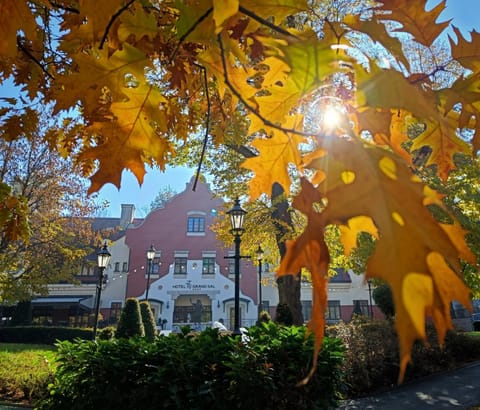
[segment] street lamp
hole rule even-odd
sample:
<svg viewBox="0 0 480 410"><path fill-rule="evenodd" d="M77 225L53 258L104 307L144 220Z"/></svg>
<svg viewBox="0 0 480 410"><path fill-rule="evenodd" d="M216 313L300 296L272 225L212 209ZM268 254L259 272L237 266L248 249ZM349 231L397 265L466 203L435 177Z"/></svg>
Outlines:
<svg viewBox="0 0 480 410"><path fill-rule="evenodd" d="M371 283L372 283L371 279L368 279L367 281L368 285L369 299L370 314L370 318L373 318L373 311L372 300L372 296Z"/></svg>
<svg viewBox="0 0 480 410"><path fill-rule="evenodd" d="M258 313L258 317L260 320L260 315L263 309L262 296L262 286L261 282L262 278L262 262L264 254L262 249L260 245L259 245L257 250L256 253L258 264L259 287L259 293L258 291L259 297Z"/></svg>
<svg viewBox="0 0 480 410"><path fill-rule="evenodd" d="M234 326L233 335L241 335L239 323L240 319L239 296L239 290L240 260L242 257L240 254L240 250L241 236L244 231L243 226L244 218L247 212L241 208L238 197L236 199L233 206L227 213L230 219L231 227L231 232L234 236L235 252L233 257L234 261L235 287L234 302ZM231 258L230 256L225 258Z"/></svg>
<svg viewBox="0 0 480 410"><path fill-rule="evenodd" d="M148 263L147 270L147 277L146 296L145 298L148 303L148 301L150 284L150 278L152 267L152 263L155 256L156 250L153 245L152 243L150 247L147 251L147 259Z"/></svg>
<svg viewBox="0 0 480 410"><path fill-rule="evenodd" d="M97 254L97 263L99 270L99 277L97 285L97 289L95 307L95 316L93 334L93 340L97 339L96 338L97 331L100 306L100 301L105 269L108 265L110 260L111 255L107 248L106 241L102 248Z"/></svg>

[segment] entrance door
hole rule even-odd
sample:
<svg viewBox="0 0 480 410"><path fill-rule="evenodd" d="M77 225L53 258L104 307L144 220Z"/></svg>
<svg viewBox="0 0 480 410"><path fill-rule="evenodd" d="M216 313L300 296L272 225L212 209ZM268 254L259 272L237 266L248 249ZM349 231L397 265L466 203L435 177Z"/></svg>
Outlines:
<svg viewBox="0 0 480 410"><path fill-rule="evenodd" d="M182 326L189 324L194 328L203 328L202 324L211 323L212 319L211 299L206 295L180 295L175 301L173 316L173 323Z"/></svg>

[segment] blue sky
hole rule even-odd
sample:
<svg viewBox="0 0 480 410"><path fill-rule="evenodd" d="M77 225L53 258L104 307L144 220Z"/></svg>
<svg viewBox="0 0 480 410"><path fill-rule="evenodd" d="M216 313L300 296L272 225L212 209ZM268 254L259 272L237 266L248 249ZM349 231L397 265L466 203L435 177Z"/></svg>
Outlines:
<svg viewBox="0 0 480 410"><path fill-rule="evenodd" d="M121 189L119 190L112 184L105 185L99 192L99 199L109 201L109 208L100 214L104 216L119 217L121 209L121 204L134 204L136 209L135 215L139 217L145 216L151 202L163 188L170 186L173 191L180 192L184 190L186 183L190 181L191 177L195 174L195 170L182 167L168 168L163 172L158 170L148 169L141 188L132 173L128 171L124 171L122 175Z"/></svg>
<svg viewBox="0 0 480 410"><path fill-rule="evenodd" d="M467 39L471 39L468 34L472 29L476 29L476 31L480 31L480 20L479 16L480 8L480 0L447 0L445 10L442 12L438 21L444 21L452 19L451 24L459 28ZM432 8L442 0L431 0L427 2L427 9ZM448 33L452 33L450 29Z"/></svg>
<svg viewBox="0 0 480 410"><path fill-rule="evenodd" d="M113 185L109 184L100 190L100 197L109 201L110 206L104 213L108 216L119 216L121 205L123 203L133 203L137 209L136 216L144 216L144 211L149 205L158 192L165 186L169 186L175 191L180 192L185 189L185 185L195 173L195 170L186 168L167 168L165 173L155 170L150 170L145 177L142 187L139 186L133 175L129 172L125 171L122 176L122 186L119 191ZM475 28L480 32L480 0L447 0L446 8L440 16L439 21L443 21L453 19L451 23L459 28L464 36L469 39L468 33ZM438 4L441 0L430 0L427 4L427 8L431 8ZM448 33L453 35L453 31L449 30Z"/></svg>

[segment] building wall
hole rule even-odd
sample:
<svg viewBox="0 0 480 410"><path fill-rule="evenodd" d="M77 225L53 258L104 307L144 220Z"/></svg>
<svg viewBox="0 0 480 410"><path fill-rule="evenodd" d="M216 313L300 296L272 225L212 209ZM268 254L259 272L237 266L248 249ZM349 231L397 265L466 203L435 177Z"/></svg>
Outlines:
<svg viewBox="0 0 480 410"><path fill-rule="evenodd" d="M223 201L214 198L207 184L199 182L193 192L193 177L184 190L174 197L164 207L151 212L139 226L127 229L125 242L130 250L130 265L126 292L126 296L145 300L149 265L146 258L146 252L150 245L154 246L160 261L157 274L155 269L150 270L149 300L153 308L156 319L166 319L169 327L176 323L173 312L176 308L176 318L187 319L179 313L185 312L197 302L197 297L201 295L201 303L209 305L204 310L210 312L210 321L220 319L229 320L234 294L234 277L228 273L229 260L224 258L230 254L232 249L225 249L223 244L217 241L215 234L209 229L223 206ZM240 297L243 301L242 317L244 324L256 318L257 289L256 284L256 269L249 261L241 259ZM189 217L205 218L205 232L187 232L187 221ZM215 270L213 274L202 275L202 265L204 256L215 257ZM187 257L187 271L183 274L175 274L175 256ZM255 316L250 317L253 311Z"/></svg>
<svg viewBox="0 0 480 410"><path fill-rule="evenodd" d="M338 301L340 305L340 320L347 322L350 321L355 307L353 301L367 301L369 310L370 304L370 294L367 281L365 283L363 275L357 275L352 272L348 272L349 280L341 281L337 282L332 280L328 285L328 301ZM265 280L263 281L262 294L262 298L270 308L269 311L273 318L279 301L278 296L278 292L275 281L275 272L269 272L264 274ZM313 300L313 289L310 282L302 282L301 291L301 299L302 303L308 302ZM383 319L383 315L371 298L373 318ZM305 319L308 319L308 313L303 311ZM339 320L328 320L330 323L336 322ZM374 288L370 286L370 292Z"/></svg>
<svg viewBox="0 0 480 410"><path fill-rule="evenodd" d="M104 319L109 320L112 303L120 303L123 308L126 292L128 274L130 250L125 243L125 235L124 235L115 241L110 243L108 247L111 256L109 264L103 273L106 275L107 279L102 289L100 304L100 310ZM111 322L115 322L114 317Z"/></svg>

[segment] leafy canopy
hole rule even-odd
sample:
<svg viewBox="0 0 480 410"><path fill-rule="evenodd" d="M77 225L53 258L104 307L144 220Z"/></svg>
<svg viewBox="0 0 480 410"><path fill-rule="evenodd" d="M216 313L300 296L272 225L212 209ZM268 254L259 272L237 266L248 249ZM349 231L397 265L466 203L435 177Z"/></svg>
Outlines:
<svg viewBox="0 0 480 410"><path fill-rule="evenodd" d="M121 171L129 168L142 183L146 164L163 168L175 155L178 144L187 151L190 137L200 130L215 143L235 144L247 120L250 148L258 154L242 164L253 173L249 186L251 200L268 193L276 182L288 193L296 193L293 205L309 219L303 234L294 242L290 242L278 274L296 273L303 267L310 269L315 290L314 315L309 327L315 332L317 353L323 336L329 254L323 234L328 225L339 225L346 251L350 250L358 233L366 232L376 238L376 247L366 266L366 276L384 279L392 287L402 354L400 379L405 371L414 339L425 339L425 315L431 316L442 340L451 323L449 302L456 299L469 307L469 291L460 278L461 260L476 263L465 243L465 232L453 216L448 223L439 223L426 208L434 204L449 214L440 194L424 185L414 173L415 163L412 154L428 146L427 164L445 181L455 167L454 154L474 155L480 146L479 95L479 72L480 34L473 32L469 41L455 28L457 40L450 39L451 53L424 71L418 54L409 52L403 42L406 38L428 53L450 22L436 22L446 1L426 12L426 1L388 0L357 9L356 15L328 13L329 18L315 19L317 8L336 2L296 0L240 1L185 0L171 1L128 0L94 1L3 0L0 7L0 79L11 78L27 97L53 103L56 114L76 108L84 123L47 136L51 146L74 158L91 180L90 193L110 182L120 187ZM22 101L3 99L1 132L4 139L15 139L23 130L8 109ZM332 127L319 119L331 108L339 110L341 121ZM411 125L421 126L411 150L403 149ZM300 191L292 190L291 169L302 176ZM452 81L446 86L438 86L435 77L446 74ZM471 128L471 139L463 139L457 130Z"/></svg>

